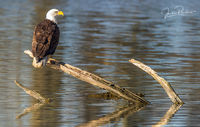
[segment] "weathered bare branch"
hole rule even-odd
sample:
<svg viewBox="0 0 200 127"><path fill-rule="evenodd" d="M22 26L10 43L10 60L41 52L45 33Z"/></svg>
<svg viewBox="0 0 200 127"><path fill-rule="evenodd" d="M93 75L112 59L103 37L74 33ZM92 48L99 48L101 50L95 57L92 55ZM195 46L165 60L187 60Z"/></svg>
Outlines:
<svg viewBox="0 0 200 127"><path fill-rule="evenodd" d="M146 65L142 63L141 62L134 59L132 59L128 61L130 62L144 71L150 75L156 80L157 80L164 89L165 91L168 95L172 102L176 104L183 104L183 102L179 97L171 86L170 83L169 83L163 78L158 75L157 74L155 71Z"/></svg>
<svg viewBox="0 0 200 127"><path fill-rule="evenodd" d="M21 88L28 94L38 100L43 103L45 103L49 102L50 99L46 98L42 96L37 92L33 90L31 90L25 87L21 84L19 83L15 80L16 85Z"/></svg>
<svg viewBox="0 0 200 127"><path fill-rule="evenodd" d="M71 65L67 64L63 62L60 62L54 59L52 59L50 58L48 62L48 66L52 68L60 70L73 76L81 80L89 83L95 86L99 87L103 89L105 89L115 95L134 103L140 102L146 104L150 103L144 99L136 94L128 90L129 89L122 88L115 84L102 78L98 76L88 72L80 69ZM30 50L26 50L23 52L31 57L33 57L32 52Z"/></svg>

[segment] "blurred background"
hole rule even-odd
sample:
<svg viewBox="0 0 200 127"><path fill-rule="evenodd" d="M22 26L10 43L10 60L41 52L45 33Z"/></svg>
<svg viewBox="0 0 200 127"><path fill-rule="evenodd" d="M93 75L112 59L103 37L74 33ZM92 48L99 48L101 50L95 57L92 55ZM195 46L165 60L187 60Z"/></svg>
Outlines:
<svg viewBox="0 0 200 127"><path fill-rule="evenodd" d="M10 126L20 127L24 126L41 127L47 126L52 127L76 126L100 118L117 110L121 105L120 101L110 100L106 100L98 98L89 98L87 95L104 92L102 90L62 72L48 68L36 69L32 67L32 59L23 53L24 50L31 49L31 45L33 30L35 25L43 20L48 10L55 8L63 11L65 16L58 19L60 30L61 32L59 45L53 57L59 60L98 75L123 87L136 92L145 93L145 98L152 103L139 111L131 114L127 117L121 117L116 121L109 122L101 126L121 126L126 127L154 125L163 117L172 104L167 95L158 83L150 76L128 62L129 59L134 58L152 67L161 76L171 83L173 87L180 97L185 103L181 108L169 121L166 126L191 126L199 125L200 113L199 105L200 95L197 93L200 92L200 26L200 2L196 0L115 0L38 0L1 0L0 9L0 114L0 120L1 126ZM14 80L21 82L24 86L37 91L47 98L56 98L53 102L27 114L19 119L15 117L26 108L38 102L28 95L14 84ZM176 6L184 7L181 12L196 11L192 13L179 14L164 18L168 12L178 12Z"/></svg>

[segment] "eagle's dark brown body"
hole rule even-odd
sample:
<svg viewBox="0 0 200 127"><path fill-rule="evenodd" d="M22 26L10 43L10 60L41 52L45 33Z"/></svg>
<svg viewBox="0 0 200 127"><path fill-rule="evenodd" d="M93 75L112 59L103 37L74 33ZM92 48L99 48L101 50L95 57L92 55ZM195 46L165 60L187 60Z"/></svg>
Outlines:
<svg viewBox="0 0 200 127"><path fill-rule="evenodd" d="M39 62L44 58L49 55L53 55L55 51L59 41L59 37L60 31L59 33L59 28L56 23L47 19L46 19L40 23L36 26L33 34L32 47L32 51L33 55L36 59L36 62Z"/></svg>

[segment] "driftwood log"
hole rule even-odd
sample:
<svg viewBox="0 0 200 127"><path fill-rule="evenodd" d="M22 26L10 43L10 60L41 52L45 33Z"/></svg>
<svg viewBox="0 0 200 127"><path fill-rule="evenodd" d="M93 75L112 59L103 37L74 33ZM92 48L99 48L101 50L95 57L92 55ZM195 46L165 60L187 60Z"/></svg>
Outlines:
<svg viewBox="0 0 200 127"><path fill-rule="evenodd" d="M117 85L98 76L88 72L80 69L71 65L67 64L63 62L60 62L54 59L50 58L47 65L51 68L57 69L69 74L81 80L89 83L93 85L101 88L106 90L110 92L114 95L129 101L129 102L133 102L135 103L140 102L144 104L148 104L149 102L145 100L145 99L130 91L128 89L122 88L121 87ZM165 79L161 77L152 69L146 65L136 60L132 59L128 61L130 62L141 69L146 72L150 75L156 80L157 80L164 89L167 94L171 100L174 104L183 104L183 102L176 93L170 84ZM28 55L32 58L33 58L32 52L29 50L25 50L24 53Z"/></svg>
<svg viewBox="0 0 200 127"><path fill-rule="evenodd" d="M93 85L101 88L106 90L119 97L129 101L130 102L137 103L139 102L143 104L147 104L150 103L143 98L125 88L121 88L121 87L117 85L112 82L106 80L98 76L88 72L80 69L71 65L67 64L63 62L60 62L54 59L50 58L48 61L47 66L48 66L55 69L60 70L81 80L89 83ZM32 52L30 50L26 50L23 52L33 58Z"/></svg>
<svg viewBox="0 0 200 127"><path fill-rule="evenodd" d="M165 91L171 100L174 104L183 104L183 102L176 93L170 84L171 83L168 83L165 79L161 77L152 69L146 65L142 63L141 62L134 59L132 59L128 61L130 62L144 71L150 75L156 80L158 81Z"/></svg>

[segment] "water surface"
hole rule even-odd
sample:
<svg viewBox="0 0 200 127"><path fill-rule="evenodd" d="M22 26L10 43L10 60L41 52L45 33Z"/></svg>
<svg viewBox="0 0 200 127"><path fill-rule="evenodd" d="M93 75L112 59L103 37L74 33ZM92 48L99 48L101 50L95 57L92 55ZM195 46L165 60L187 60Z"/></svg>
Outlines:
<svg viewBox="0 0 200 127"><path fill-rule="evenodd" d="M65 13L64 17L59 18L59 25L61 33L59 45L54 56L57 60L65 62L96 74L121 86L137 92L144 93L147 100L152 103L137 112L131 112L127 115L121 116L116 120L106 123L101 126L122 126L126 127L139 126L152 126L159 122L172 105L166 94L159 84L151 77L127 61L132 58L137 59L153 68L163 77L172 84L173 87L185 103L168 122L165 126L194 126L199 124L200 112L199 108L200 74L200 31L200 13L199 9L200 4L198 0L167 0L127 0L123 1L119 0L59 0L55 1L43 0L23 0L19 1L8 0L6 1L1 1L0 8L0 104L0 120L1 126L34 126L41 127L45 126L52 127L77 126L109 115L123 107L121 101L98 99L100 98L89 98L88 95L98 93L102 93L103 91L87 83L81 81L61 72L48 68L38 69L34 69L31 64L31 59L22 52L31 48L32 33L35 25L43 20L48 9L57 8L61 10ZM38 102L28 95L14 84L14 80L17 80L27 87L37 91L46 97L55 98L53 102L27 114L19 119L15 119L24 109ZM173 12L177 6L183 6L186 12L194 10L197 12L186 15L175 15L165 19L162 10L168 8Z"/></svg>

